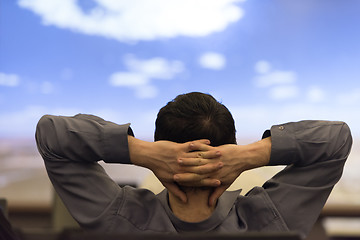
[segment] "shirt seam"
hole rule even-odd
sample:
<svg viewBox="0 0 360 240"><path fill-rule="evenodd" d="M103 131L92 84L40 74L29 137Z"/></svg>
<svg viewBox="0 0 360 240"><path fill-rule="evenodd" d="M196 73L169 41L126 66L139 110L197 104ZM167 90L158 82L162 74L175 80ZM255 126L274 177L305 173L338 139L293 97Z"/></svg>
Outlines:
<svg viewBox="0 0 360 240"><path fill-rule="evenodd" d="M267 194L265 191L265 194L262 195L263 202L269 207L272 213L273 217L274 217L272 221L279 220L280 220L281 226L280 224L281 228L280 230L284 230L289 231L289 229L288 227L282 218L279 212L278 212L271 199ZM263 227L267 227L270 223L268 223Z"/></svg>

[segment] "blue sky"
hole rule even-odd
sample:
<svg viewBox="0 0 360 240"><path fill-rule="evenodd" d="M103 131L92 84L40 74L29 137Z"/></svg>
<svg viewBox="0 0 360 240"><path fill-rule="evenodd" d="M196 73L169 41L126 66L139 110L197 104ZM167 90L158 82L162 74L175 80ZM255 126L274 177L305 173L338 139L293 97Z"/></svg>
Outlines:
<svg viewBox="0 0 360 240"><path fill-rule="evenodd" d="M344 120L350 124L354 136L358 135L360 118L358 111L360 104L360 29L357 25L360 21L360 1L353 0L313 0L290 1L284 0L239 0L171 0L86 1L82 0L0 0L0 137L32 137L37 120L44 114L72 115L80 112L96 114L118 123L131 122L136 135L141 138L152 139L157 110L179 94L192 91L208 92L229 107L235 118L239 138L259 138L264 129L281 122L314 119Z"/></svg>

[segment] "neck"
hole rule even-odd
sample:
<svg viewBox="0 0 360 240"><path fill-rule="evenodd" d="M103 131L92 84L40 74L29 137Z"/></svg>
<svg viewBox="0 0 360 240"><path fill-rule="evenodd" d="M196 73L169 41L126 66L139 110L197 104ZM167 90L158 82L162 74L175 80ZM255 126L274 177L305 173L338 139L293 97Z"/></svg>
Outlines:
<svg viewBox="0 0 360 240"><path fill-rule="evenodd" d="M169 192L169 203L172 210L175 216L184 221L189 222L199 222L205 220L210 217L215 208L214 206L210 207L208 203L210 194L212 190L191 189L193 190L186 191L187 199L186 203L182 202L180 199Z"/></svg>

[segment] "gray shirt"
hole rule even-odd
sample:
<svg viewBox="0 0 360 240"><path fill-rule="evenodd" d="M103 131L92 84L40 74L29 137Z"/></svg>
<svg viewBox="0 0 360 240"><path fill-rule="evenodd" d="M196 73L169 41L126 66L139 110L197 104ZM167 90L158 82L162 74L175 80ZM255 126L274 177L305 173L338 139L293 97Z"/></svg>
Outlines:
<svg viewBox="0 0 360 240"><path fill-rule="evenodd" d="M255 187L244 196L240 195L241 190L225 192L219 199L216 208L211 216L202 222L194 223L185 222L176 217L170 209L166 190L157 195L147 190L128 187L121 188L111 179L97 162L101 160L107 163L130 164L127 135L134 135L129 124L119 125L91 115L80 114L73 117L52 116L48 115L41 118L37 126L36 138L39 151L45 162L46 169L55 189L72 215L84 229L115 233L169 233L194 231L201 232L215 232L232 233L250 231L295 231L304 236L309 232L317 219L335 183L340 179L344 164L350 151L352 143L351 133L347 125L342 122L318 121L304 121L272 126L270 130L266 131L263 137L272 136L272 143L270 165L287 165L284 169L270 179L261 187Z"/></svg>

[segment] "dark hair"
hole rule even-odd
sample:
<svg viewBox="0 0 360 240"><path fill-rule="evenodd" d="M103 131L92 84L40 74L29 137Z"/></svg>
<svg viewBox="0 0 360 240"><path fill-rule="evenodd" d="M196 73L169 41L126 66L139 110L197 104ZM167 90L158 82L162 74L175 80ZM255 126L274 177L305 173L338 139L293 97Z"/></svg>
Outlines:
<svg viewBox="0 0 360 240"><path fill-rule="evenodd" d="M206 139L210 140L212 146L217 146L225 144L236 144L234 120L229 110L224 105L220 103L213 97L211 95L198 92L192 92L185 94L179 95L173 100L167 103L167 105L160 109L156 120L155 137L154 135L155 141L162 140L167 140L180 143L201 139Z"/></svg>

